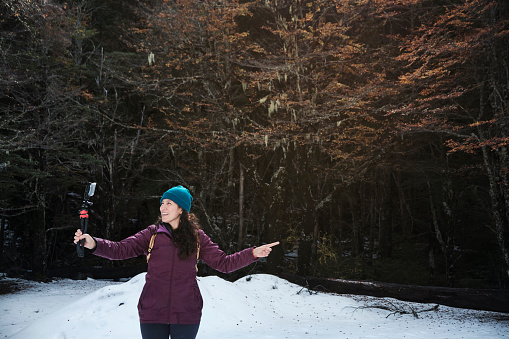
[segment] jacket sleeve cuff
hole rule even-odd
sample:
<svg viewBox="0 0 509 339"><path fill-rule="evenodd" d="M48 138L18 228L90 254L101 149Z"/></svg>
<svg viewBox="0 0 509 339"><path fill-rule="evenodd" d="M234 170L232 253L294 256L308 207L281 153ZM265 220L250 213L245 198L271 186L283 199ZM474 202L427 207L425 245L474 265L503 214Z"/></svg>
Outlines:
<svg viewBox="0 0 509 339"><path fill-rule="evenodd" d="M257 247L252 247L252 252L251 250L252 255L256 262L257 261L260 260L258 259L260 258L254 255L254 249Z"/></svg>
<svg viewBox="0 0 509 339"><path fill-rule="evenodd" d="M96 251L98 243L96 238L95 237L91 237L93 238L96 245L93 249L89 249L90 254L91 253L94 253Z"/></svg>

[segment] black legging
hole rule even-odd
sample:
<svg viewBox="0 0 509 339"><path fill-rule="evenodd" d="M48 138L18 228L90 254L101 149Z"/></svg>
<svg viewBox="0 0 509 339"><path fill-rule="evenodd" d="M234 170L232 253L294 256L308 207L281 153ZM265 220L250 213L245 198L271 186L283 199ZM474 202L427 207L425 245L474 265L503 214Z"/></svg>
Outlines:
<svg viewBox="0 0 509 339"><path fill-rule="evenodd" d="M195 339L198 332L199 326L200 324L185 325L173 324L147 324L141 323L140 326L142 337L144 339L169 339L167 338L176 339Z"/></svg>

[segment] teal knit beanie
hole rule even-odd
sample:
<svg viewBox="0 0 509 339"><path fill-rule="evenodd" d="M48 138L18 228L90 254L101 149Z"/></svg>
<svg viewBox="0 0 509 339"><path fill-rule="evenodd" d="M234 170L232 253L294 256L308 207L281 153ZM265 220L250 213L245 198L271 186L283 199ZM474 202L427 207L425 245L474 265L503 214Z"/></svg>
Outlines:
<svg viewBox="0 0 509 339"><path fill-rule="evenodd" d="M160 205L164 199L170 199L181 207L189 213L191 207L191 203L193 199L188 189L180 185L171 188L165 192L160 200Z"/></svg>

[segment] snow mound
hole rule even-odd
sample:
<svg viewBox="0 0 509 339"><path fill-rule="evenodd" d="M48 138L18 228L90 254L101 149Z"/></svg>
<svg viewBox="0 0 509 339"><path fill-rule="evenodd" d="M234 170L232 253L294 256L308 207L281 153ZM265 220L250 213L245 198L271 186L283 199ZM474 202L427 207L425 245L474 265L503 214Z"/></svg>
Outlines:
<svg viewBox="0 0 509 339"><path fill-rule="evenodd" d="M458 309L440 306L438 311L422 312L417 319L412 314L400 314L376 307L382 303L403 309L429 309L431 305L402 302L390 299L316 293L271 275L259 274L240 279L232 283L214 276L200 277L198 281L204 300L203 316L198 335L198 339L305 338L434 338L508 338L508 321L497 322L488 316L493 313ZM105 338L141 339L137 309L137 302L145 281L145 272L125 283L106 286L89 293L80 290L78 286L75 290L69 289L70 283L66 280L65 297L73 296L76 300L34 321L10 338L15 339L75 339ZM33 292L29 298L39 298ZM54 284L55 290L64 285ZM0 298L2 302L12 300ZM56 294L52 299L57 300ZM41 296L41 300L48 301Z"/></svg>

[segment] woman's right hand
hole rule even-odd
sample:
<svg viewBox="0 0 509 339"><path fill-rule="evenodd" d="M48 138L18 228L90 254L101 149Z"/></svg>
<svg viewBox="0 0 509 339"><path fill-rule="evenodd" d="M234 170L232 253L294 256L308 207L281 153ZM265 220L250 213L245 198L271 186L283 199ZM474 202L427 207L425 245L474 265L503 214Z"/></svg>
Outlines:
<svg viewBox="0 0 509 339"><path fill-rule="evenodd" d="M96 243L94 239L88 234L83 234L81 230L79 229L78 229L75 234L74 239L74 243L77 244L80 240L84 239L85 240L84 245L84 247L92 250L93 249L96 247Z"/></svg>

